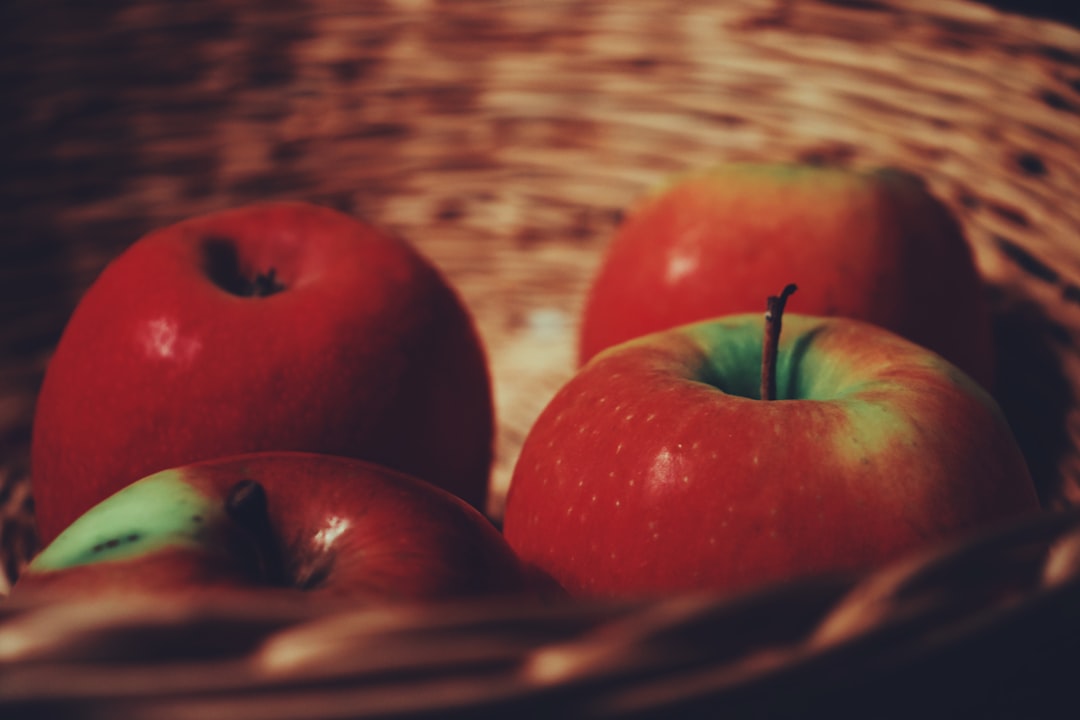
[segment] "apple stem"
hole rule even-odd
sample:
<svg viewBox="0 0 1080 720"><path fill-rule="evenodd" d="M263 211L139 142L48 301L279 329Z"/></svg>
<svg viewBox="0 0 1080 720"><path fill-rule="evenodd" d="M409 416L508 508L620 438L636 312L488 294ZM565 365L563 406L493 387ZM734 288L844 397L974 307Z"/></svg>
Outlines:
<svg viewBox="0 0 1080 720"><path fill-rule="evenodd" d="M244 479L233 485L228 492L225 505L227 515L249 534L260 553L265 579L268 583L275 585L285 585L285 579L281 551L270 521L265 490L261 483L251 479Z"/></svg>
<svg viewBox="0 0 1080 720"><path fill-rule="evenodd" d="M760 397L764 400L776 400L776 369L778 353L778 347L782 324L782 317L787 298L797 290L797 286L789 283L778 296L769 296L767 300L767 309L765 315L765 329L763 347Z"/></svg>
<svg viewBox="0 0 1080 720"><path fill-rule="evenodd" d="M276 268L270 268L266 273L257 273L251 285L251 295L258 297L266 297L282 291L286 288L277 278Z"/></svg>

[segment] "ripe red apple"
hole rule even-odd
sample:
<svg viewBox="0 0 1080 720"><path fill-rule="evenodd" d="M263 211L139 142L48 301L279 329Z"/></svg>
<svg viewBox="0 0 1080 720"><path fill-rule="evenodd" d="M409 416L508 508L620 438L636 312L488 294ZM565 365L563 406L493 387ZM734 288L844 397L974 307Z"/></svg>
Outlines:
<svg viewBox="0 0 1080 720"><path fill-rule="evenodd" d="M642 595L703 589L726 592L815 573L865 570L932 543L1040 509L1021 451L997 406L984 389L939 356L878 326L850 319L788 315L775 353L775 400L762 395L763 324L759 313L714 319L640 337L601 352L577 372L544 409L525 440L508 491L503 531L521 558L549 573L572 594L592 596Z"/></svg>
<svg viewBox="0 0 1080 720"><path fill-rule="evenodd" d="M538 588L493 524L464 501L426 482L363 461L310 453L267 452L221 458L162 471L129 485L87 511L33 559L15 585L13 595L57 593L81 597L142 594L182 595L203 593L307 591L315 598L363 602L428 600L502 593L528 593Z"/></svg>
<svg viewBox="0 0 1080 720"><path fill-rule="evenodd" d="M255 205L190 219L145 235L112 262L80 300L51 359L38 400L32 440L32 472L39 536L46 543L93 505L134 480L159 470L236 453L272 450L308 451L363 458L436 483L484 511L493 449L493 412L486 356L466 307L441 273L408 244L337 211L302 203Z"/></svg>
<svg viewBox="0 0 1080 720"><path fill-rule="evenodd" d="M579 347L582 363L606 347L643 334L717 316L758 311L763 298L790 281L800 286L799 307L801 314L850 317L878 324L946 357L986 387L992 389L994 361L990 314L969 245L951 212L914 176L890 168L864 172L816 166L732 163L682 176L638 202L610 242L584 305Z"/></svg>

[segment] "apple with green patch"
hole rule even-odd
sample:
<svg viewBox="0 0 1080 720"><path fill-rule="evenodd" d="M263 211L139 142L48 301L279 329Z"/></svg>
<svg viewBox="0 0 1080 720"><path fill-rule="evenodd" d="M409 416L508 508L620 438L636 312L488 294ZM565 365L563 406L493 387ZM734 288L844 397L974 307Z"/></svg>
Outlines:
<svg viewBox="0 0 1080 720"><path fill-rule="evenodd" d="M800 286L800 312L807 315L849 317L877 324L940 354L992 391L994 359L991 319L983 284L961 227L947 207L934 196L916 176L894 169L860 171L795 164L731 163L680 175L637 202L610 242L585 302L578 344L582 363L604 348L644 334L718 316L759 311L762 299L793 280Z"/></svg>
<svg viewBox="0 0 1080 720"><path fill-rule="evenodd" d="M486 508L495 427L486 355L469 312L449 281L408 243L339 212L304 202L258 204L192 218L147 234L113 260L81 298L48 365L34 419L31 462L38 531L45 544L90 507L131 482L159 470L238 453L280 450L306 451L362 458L438 484L484 512Z"/></svg>
<svg viewBox="0 0 1080 720"><path fill-rule="evenodd" d="M158 472L123 488L82 515L34 558L14 585L12 596L99 597L109 595L218 596L257 593L256 597L278 596L359 603L436 600L487 595L537 595L554 593L553 585L541 585L541 575L527 571L489 520L460 499L424 481L360 460L308 453L266 452L216 459Z"/></svg>
<svg viewBox="0 0 1080 720"><path fill-rule="evenodd" d="M759 314L733 315L650 334L602 351L577 372L544 409L525 439L508 491L503 532L522 560L547 572L572 594L587 596L649 595L692 590L732 592L813 573L863 571L937 542L1040 511L1035 490L1019 448L995 401L978 383L938 355L877 326L857 320L796 315L781 316L788 291L772 299L765 324Z"/></svg>

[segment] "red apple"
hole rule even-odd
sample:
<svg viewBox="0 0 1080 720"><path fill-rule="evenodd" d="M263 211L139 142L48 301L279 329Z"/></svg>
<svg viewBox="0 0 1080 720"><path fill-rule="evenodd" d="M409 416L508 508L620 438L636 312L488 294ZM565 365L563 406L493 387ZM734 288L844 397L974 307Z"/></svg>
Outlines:
<svg viewBox="0 0 1080 720"><path fill-rule="evenodd" d="M939 353L990 389L993 381L994 359L990 315L970 248L952 214L912 175L889 169L864 172L812 166L732 163L682 176L639 201L610 242L585 303L578 351L583 362L604 348L639 335L721 315L759 311L761 299L791 281L800 286L799 308L802 314L849 317L875 323Z"/></svg>
<svg viewBox="0 0 1080 720"><path fill-rule="evenodd" d="M600 596L639 595L695 590L730 592L806 574L865 570L927 545L1040 509L1025 462L997 405L982 387L939 356L878 326L850 319L788 315L776 352L776 399L762 399L763 322L757 314L731 316L650 334L603 351L581 368L547 405L526 438L509 486L503 533L522 559L549 573L573 595Z"/></svg>
<svg viewBox="0 0 1080 720"><path fill-rule="evenodd" d="M130 484L84 513L33 559L14 587L13 595L62 593L70 597L146 594L188 595L209 592L310 593L310 598L343 599L359 602L416 601L491 594L532 592L536 586L496 528L485 517L462 500L426 482L362 461L318 454L266 452L210 460L160 472Z"/></svg>
<svg viewBox="0 0 1080 720"><path fill-rule="evenodd" d="M486 357L466 307L439 271L408 244L337 211L302 203L256 205L193 218L145 235L114 260L82 297L48 366L38 401L32 439L32 473L39 534L46 543L88 508L133 481L158 470L231 454L271 450L307 451L363 458L435 482L484 511L493 449L493 410Z"/></svg>

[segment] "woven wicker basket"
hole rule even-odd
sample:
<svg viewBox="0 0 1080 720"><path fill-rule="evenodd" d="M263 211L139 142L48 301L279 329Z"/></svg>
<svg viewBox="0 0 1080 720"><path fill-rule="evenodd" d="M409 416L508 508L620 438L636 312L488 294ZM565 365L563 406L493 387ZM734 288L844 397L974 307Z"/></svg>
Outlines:
<svg viewBox="0 0 1080 720"><path fill-rule="evenodd" d="M1001 404L1023 447L1048 512L1032 522L952 545L860 578L818 578L735 598L677 597L652 602L458 605L328 611L294 606L30 604L0 601L0 716L120 718L554 717L914 717L1077 717L1073 686L1080 662L1080 399L1080 31L1058 23L1009 15L960 0L764 0L471 2L318 0L52 3L9 0L0 13L5 140L0 275L0 595L35 549L27 451L35 394L50 352L76 300L108 260L145 231L187 216L256 200L299 197L344 209L408 237L449 274L472 309L489 350L500 422L493 490L502 498L522 438L546 401L573 370L574 336L582 295L623 207L669 173L717 160L791 160L861 166L894 165L919 173L962 220L994 298Z"/></svg>

